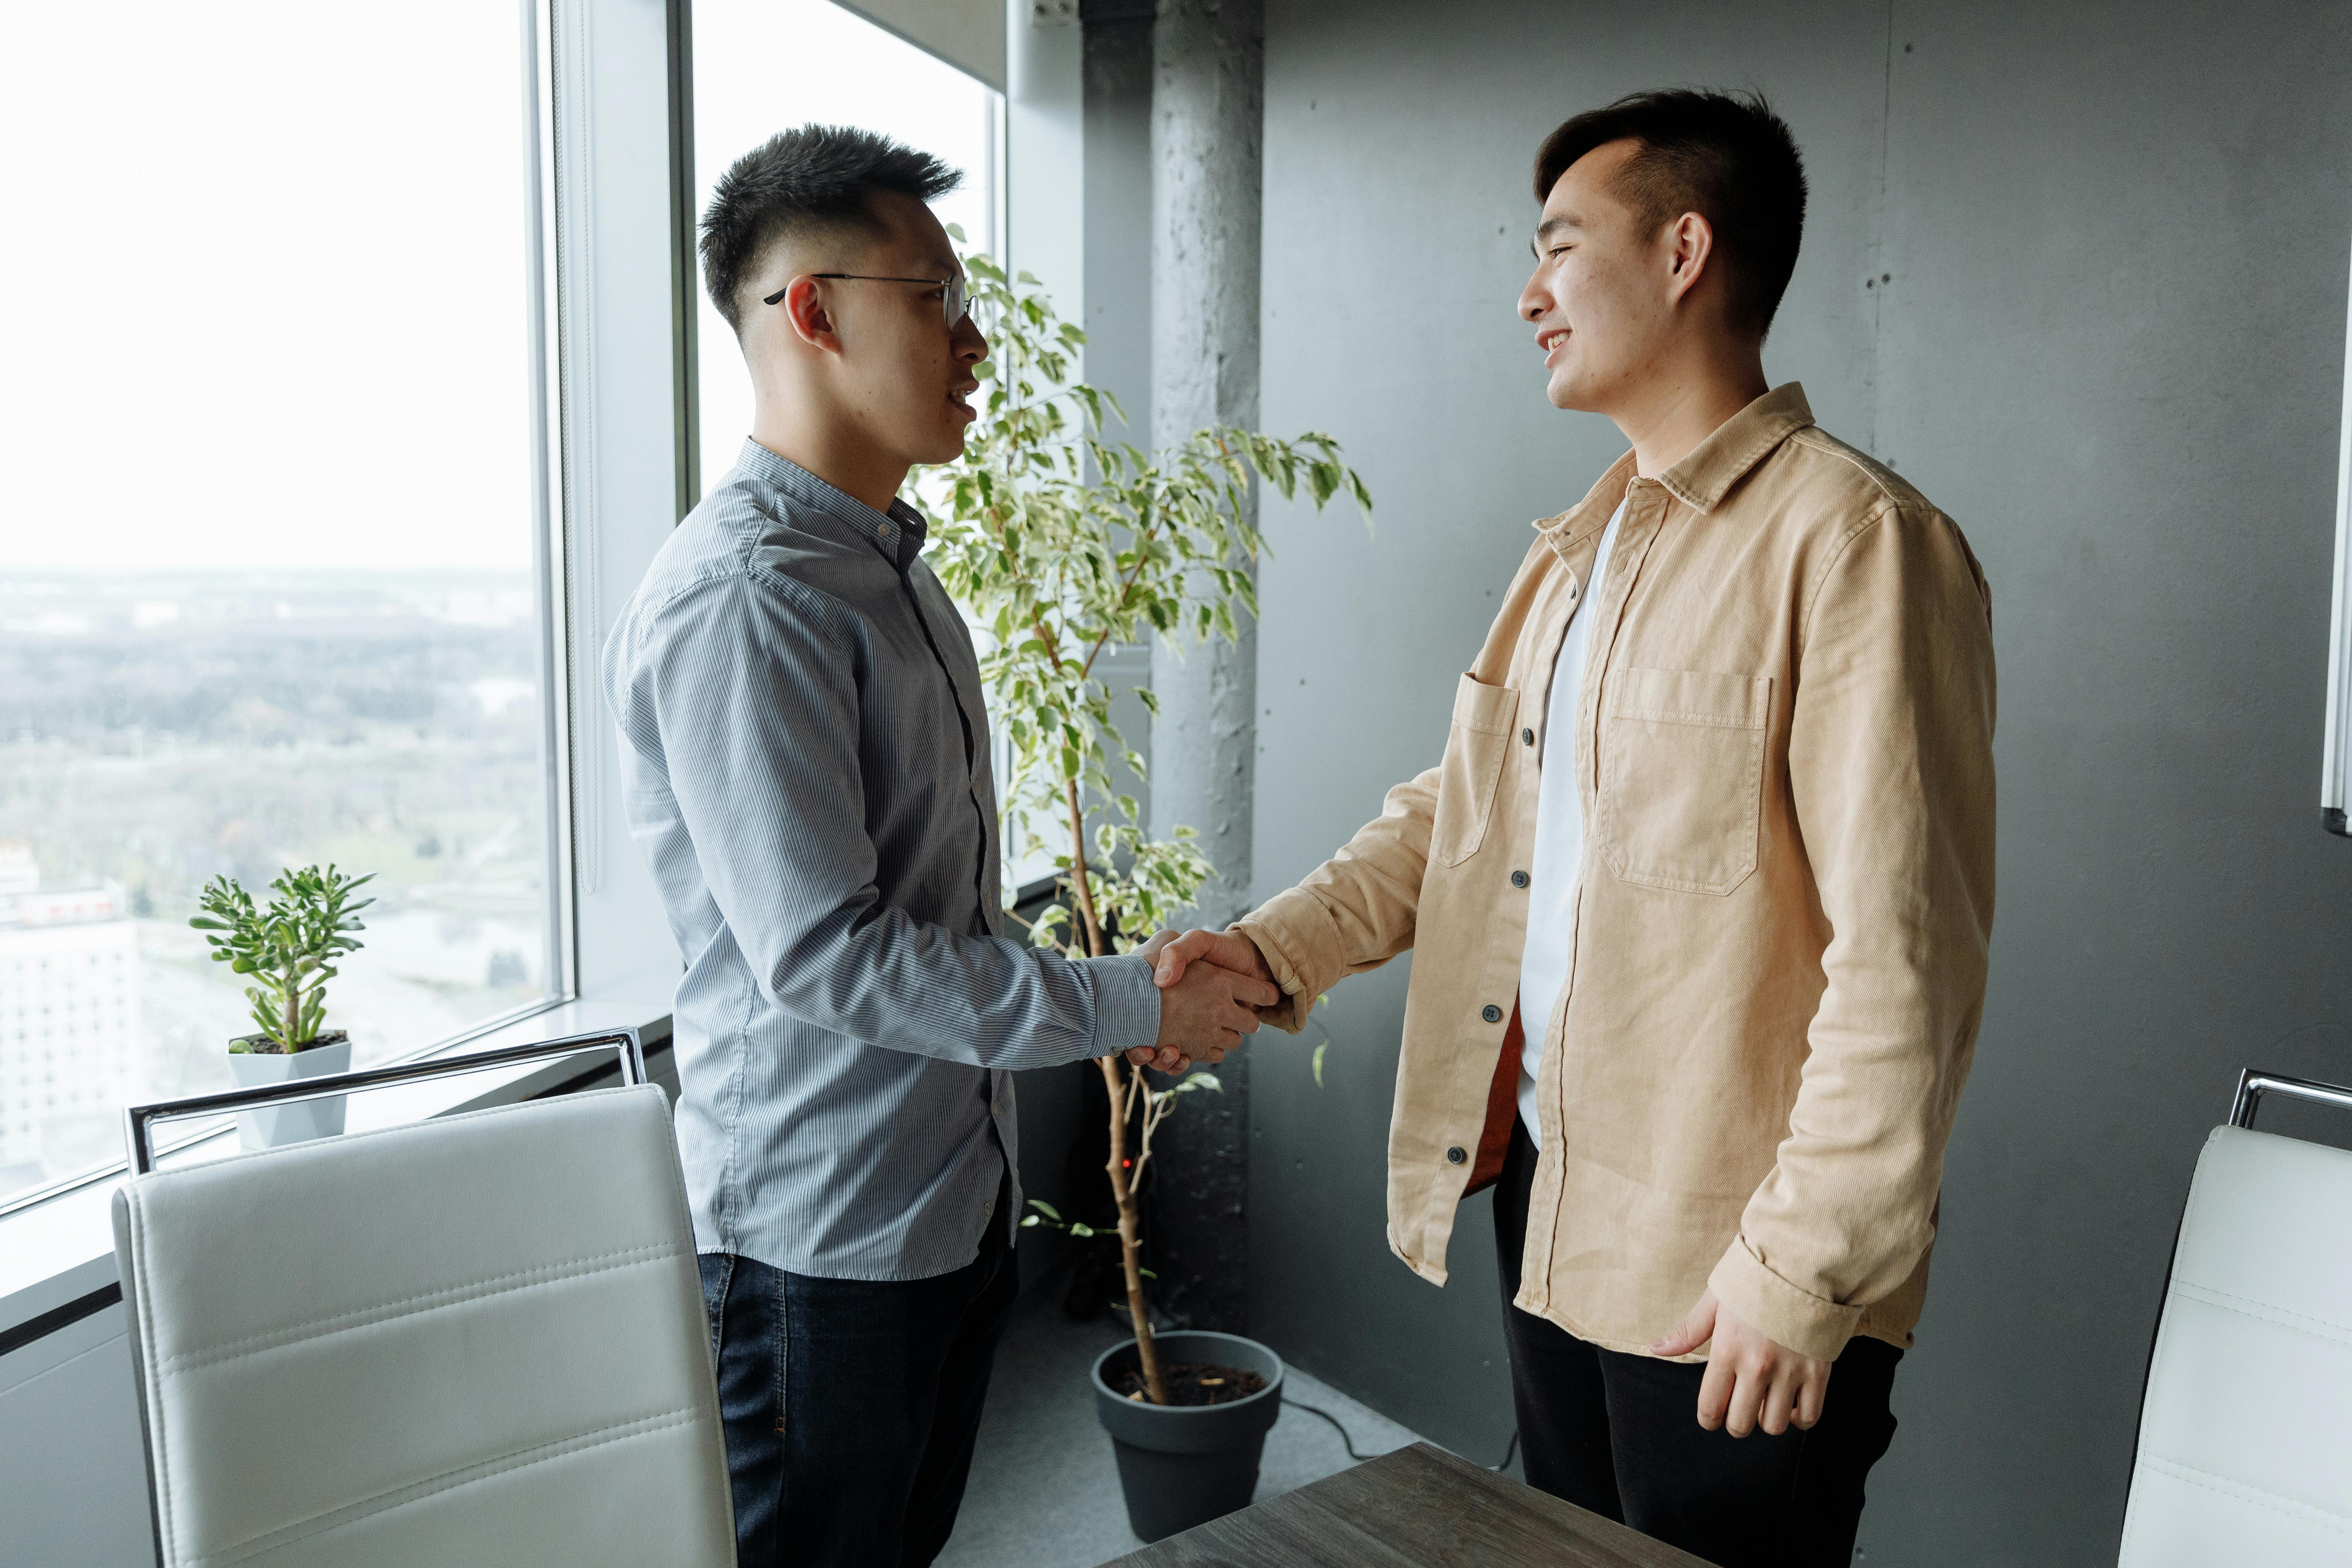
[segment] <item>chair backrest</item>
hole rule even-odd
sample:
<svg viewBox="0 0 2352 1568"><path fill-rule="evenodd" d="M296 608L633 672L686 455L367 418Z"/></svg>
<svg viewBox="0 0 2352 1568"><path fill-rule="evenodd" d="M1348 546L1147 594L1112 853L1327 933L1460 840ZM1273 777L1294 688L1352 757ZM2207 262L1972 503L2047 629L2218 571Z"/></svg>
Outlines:
<svg viewBox="0 0 2352 1568"><path fill-rule="evenodd" d="M371 1567L425 1564L733 1564L731 1507L709 1343L680 1170L663 1091L645 1084L552 1098L135 1177L116 1196L115 1226L163 1564Z"/></svg>
<svg viewBox="0 0 2352 1568"><path fill-rule="evenodd" d="M2214 1129L2199 1161L2183 1218L2149 1370L2120 1560L2123 1568L2204 1568L2229 1563L2289 1568L2352 1563L2352 1153L2232 1125Z"/></svg>

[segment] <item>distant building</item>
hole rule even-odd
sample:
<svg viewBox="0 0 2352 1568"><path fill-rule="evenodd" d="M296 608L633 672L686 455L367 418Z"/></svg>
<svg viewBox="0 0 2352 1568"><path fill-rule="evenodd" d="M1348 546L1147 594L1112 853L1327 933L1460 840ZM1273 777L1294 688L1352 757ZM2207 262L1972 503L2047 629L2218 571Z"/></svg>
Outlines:
<svg viewBox="0 0 2352 1568"><path fill-rule="evenodd" d="M0 843L0 1174L16 1175L0 1188L65 1173L84 1163L131 1093L140 1015L137 938L125 889L113 880L44 887L27 846Z"/></svg>

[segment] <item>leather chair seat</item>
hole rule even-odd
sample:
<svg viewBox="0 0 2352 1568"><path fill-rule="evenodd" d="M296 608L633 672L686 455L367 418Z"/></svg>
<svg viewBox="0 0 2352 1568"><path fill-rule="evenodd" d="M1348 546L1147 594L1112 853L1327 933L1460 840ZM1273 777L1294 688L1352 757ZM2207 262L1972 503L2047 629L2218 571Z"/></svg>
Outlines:
<svg viewBox="0 0 2352 1568"><path fill-rule="evenodd" d="M2211 1568L2218 1564L2259 1564L2265 1568L2340 1568L2352 1562L2352 1152L2227 1125L2214 1130L2200 1159L2187 1204L2149 1371L2120 1561L2123 1568Z"/></svg>
<svg viewBox="0 0 2352 1568"><path fill-rule="evenodd" d="M579 1093L373 1132L294 1145L128 1182L116 1198L115 1223L163 1564L367 1568L425 1564L718 1565L734 1563L731 1505L704 1306L667 1100L656 1086Z"/></svg>

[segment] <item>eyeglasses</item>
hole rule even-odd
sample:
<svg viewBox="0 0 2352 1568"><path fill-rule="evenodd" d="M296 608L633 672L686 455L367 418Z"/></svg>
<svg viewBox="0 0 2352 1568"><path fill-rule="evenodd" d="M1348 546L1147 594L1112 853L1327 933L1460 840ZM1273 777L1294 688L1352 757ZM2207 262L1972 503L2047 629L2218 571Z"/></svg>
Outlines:
<svg viewBox="0 0 2352 1568"><path fill-rule="evenodd" d="M892 281L943 287L942 311L945 324L951 329L963 320L969 310L969 297L966 278L961 272L944 280L925 278L890 277L829 272L808 275L814 278L834 279ZM781 301L789 291L789 284L786 289L765 297L762 302L772 306Z"/></svg>

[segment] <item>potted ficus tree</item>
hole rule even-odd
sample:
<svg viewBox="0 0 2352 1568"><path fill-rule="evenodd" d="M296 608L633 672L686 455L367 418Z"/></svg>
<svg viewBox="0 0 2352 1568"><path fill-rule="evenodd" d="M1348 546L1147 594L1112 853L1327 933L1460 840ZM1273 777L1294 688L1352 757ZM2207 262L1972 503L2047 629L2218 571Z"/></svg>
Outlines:
<svg viewBox="0 0 2352 1568"><path fill-rule="evenodd" d="M252 979L246 991L258 1033L235 1037L227 1044L232 1075L239 1088L348 1071L352 1047L346 1031L323 1028L325 984L338 973L335 961L363 945L354 934L364 928L357 914L374 900L352 897L373 875L350 879L331 865L285 870L270 885L271 900L264 909L232 878L217 876L201 891L200 912L189 924L206 934L213 959ZM337 1096L240 1114L240 1142L249 1151L339 1134L344 1127L345 1100Z"/></svg>
<svg viewBox="0 0 2352 1568"><path fill-rule="evenodd" d="M1009 837L1067 838L1055 862L1061 896L1029 929L1036 943L1078 956L1128 952L1190 906L1214 869L1186 826L1154 838L1110 774L1114 757L1140 777L1144 765L1112 722L1113 691L1097 665L1105 650L1157 636L1183 643L1236 636L1236 614L1256 612L1252 563L1265 549L1248 506L1254 479L1290 498L1303 490L1318 510L1344 489L1370 519L1370 495L1328 435L1310 433L1287 441L1234 427L1211 427L1153 455L1101 437L1107 394L1070 379L1081 331L1060 321L1033 277L1010 278L986 256L965 258L974 311L992 342L992 358L976 368L987 395L959 462L926 473L919 483L935 526L931 560L943 583L988 637L982 667L994 718L1011 744L1011 767L1000 793ZM1094 1369L1097 1409L1115 1441L1130 1521L1150 1541L1248 1504L1265 1434L1278 1411L1281 1359L1255 1341L1199 1331L1153 1331L1146 1294L1138 1185L1154 1154L1154 1134L1187 1093L1221 1088L1213 1076L1198 1070L1162 1089L1116 1055L1098 1063L1108 1092L1109 1180L1133 1340L1107 1352ZM1091 1233L1039 1202L1023 1223ZM1151 692L1135 693L1155 713Z"/></svg>

